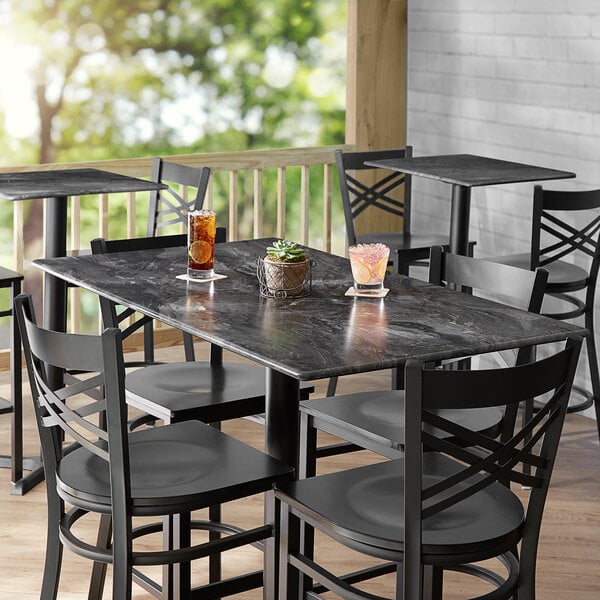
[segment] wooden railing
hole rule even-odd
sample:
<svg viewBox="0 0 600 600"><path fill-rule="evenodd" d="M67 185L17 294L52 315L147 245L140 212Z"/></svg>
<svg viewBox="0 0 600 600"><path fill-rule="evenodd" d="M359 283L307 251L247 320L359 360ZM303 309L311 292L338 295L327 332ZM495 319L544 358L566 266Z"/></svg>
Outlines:
<svg viewBox="0 0 600 600"><path fill-rule="evenodd" d="M297 148L168 156L164 158L186 165L211 168L212 176L205 204L209 208L219 206L218 223L227 226L229 239L256 238L265 236L292 237L295 241L328 251L343 253L345 246L345 231L340 211L336 223L332 218L332 202L338 198L333 170L335 148L351 149L350 145L311 148ZM97 168L127 175L145 178L150 176L152 157L142 158L0 168L0 172L65 169L70 168ZM13 211L13 263L4 265L20 272L30 269L30 260L36 256L26 257L23 234L25 202L3 202L0 211ZM126 194L126 216L125 235L130 238L145 234L139 227L141 213L145 219L147 211L147 193ZM69 215L70 227L67 246L72 253L89 246L89 239L82 239L81 214L81 197L72 197L69 202ZM115 221L108 195L97 195L97 230L92 236L112 237ZM69 330L80 331L81 311L79 291L73 289L69 302ZM290 206L295 210L293 219L288 215ZM0 355L0 370L7 360ZM290 197L289 189L295 189L294 198Z"/></svg>

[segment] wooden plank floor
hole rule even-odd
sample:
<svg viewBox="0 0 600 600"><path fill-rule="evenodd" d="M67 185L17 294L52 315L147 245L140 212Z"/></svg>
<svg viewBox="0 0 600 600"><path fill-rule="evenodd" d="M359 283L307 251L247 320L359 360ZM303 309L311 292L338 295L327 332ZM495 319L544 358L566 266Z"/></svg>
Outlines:
<svg viewBox="0 0 600 600"><path fill-rule="evenodd" d="M593 421L569 414L561 442L555 474L548 499L539 552L538 581L538 600L598 600L600 596L600 450ZM43 567L46 519L45 512L45 489L43 484L22 497L10 496L9 471L0 468L0 600L32 600L38 598ZM89 564L66 550L59 598L66 600L86 598ZM257 496L248 501L233 503L224 509L227 520L245 525L259 523L262 517L262 497ZM363 558L319 538L318 549L332 566L352 569L366 564ZM385 388L389 385L389 371L374 374L346 377L340 381L339 392ZM245 568L261 568L261 555L257 550L228 552L224 561L226 573L242 572ZM261 448L264 432L260 426L244 420L227 423L225 431ZM320 470L325 471L378 460L367 452L321 461ZM480 588L463 578L455 577L448 584L446 597L453 600L473 595ZM26 384L26 453L35 454L37 446L28 387ZM0 418L0 454L7 454L9 446L9 416ZM389 592L391 580L383 578L368 589L379 593ZM204 566L199 562L194 572L198 582L203 580ZM7 375L0 376L0 395L7 393ZM136 587L134 598L143 599L152 597ZM251 600L263 596L257 591L240 596ZM323 395L326 382L317 382L318 395ZM93 525L87 530L93 533Z"/></svg>

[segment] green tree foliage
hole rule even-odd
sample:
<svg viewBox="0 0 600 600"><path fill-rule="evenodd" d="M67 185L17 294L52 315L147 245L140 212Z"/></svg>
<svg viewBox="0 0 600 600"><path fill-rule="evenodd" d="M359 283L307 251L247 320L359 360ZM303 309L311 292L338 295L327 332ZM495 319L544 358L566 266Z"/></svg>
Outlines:
<svg viewBox="0 0 600 600"><path fill-rule="evenodd" d="M325 138L339 137L343 74L339 66L340 48L326 48L323 41L327 26L344 24L340 0L132 0L124 1L107 0L0 0L0 24L20 48L27 46L36 50L29 67L36 83L36 95L39 118L39 162L87 160L178 151L218 150L297 145L297 140L313 144ZM319 89L312 74L327 62L327 51L331 57L328 85L336 77L338 86L331 94ZM339 118L334 127L323 127L320 111Z"/></svg>

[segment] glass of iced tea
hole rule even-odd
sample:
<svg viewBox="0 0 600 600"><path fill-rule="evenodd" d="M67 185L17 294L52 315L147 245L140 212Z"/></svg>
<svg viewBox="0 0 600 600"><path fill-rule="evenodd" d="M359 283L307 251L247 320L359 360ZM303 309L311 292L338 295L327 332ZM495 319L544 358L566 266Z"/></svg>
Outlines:
<svg viewBox="0 0 600 600"><path fill-rule="evenodd" d="M358 244L349 247L349 255L354 283L354 289L360 292L377 291L383 289L383 284L388 262L390 249L387 245L380 243L374 243L370 244Z"/></svg>
<svg viewBox="0 0 600 600"><path fill-rule="evenodd" d="M200 210L188 212L188 277L195 279L202 279L211 278L214 274L214 257L216 226L216 213L211 210Z"/></svg>

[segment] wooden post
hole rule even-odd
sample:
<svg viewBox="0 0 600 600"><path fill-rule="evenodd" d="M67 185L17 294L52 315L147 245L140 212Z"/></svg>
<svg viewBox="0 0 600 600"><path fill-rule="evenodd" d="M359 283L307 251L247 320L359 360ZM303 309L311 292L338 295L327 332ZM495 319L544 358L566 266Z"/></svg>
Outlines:
<svg viewBox="0 0 600 600"><path fill-rule="evenodd" d="M407 19L407 0L348 0L346 138L346 143L355 145L357 150L368 150L405 147L406 143L406 123ZM357 233L394 230L402 232L402 218L378 211L365 210L355 222Z"/></svg>
<svg viewBox="0 0 600 600"><path fill-rule="evenodd" d="M355 145L358 150L404 147L406 140L406 74L407 0L348 0L347 98L346 115L346 142Z"/></svg>

